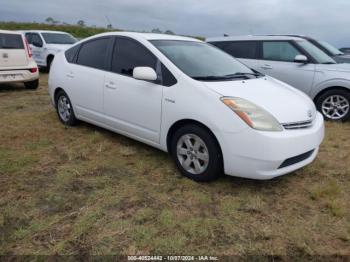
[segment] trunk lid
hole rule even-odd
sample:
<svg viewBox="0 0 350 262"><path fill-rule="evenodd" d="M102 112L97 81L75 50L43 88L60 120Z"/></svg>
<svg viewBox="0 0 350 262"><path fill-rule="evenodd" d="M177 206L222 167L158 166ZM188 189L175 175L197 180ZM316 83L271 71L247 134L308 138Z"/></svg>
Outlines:
<svg viewBox="0 0 350 262"><path fill-rule="evenodd" d="M20 34L4 33L0 33L0 67L7 69L5 68L19 67L28 65L28 60L27 51L26 51L22 36Z"/></svg>

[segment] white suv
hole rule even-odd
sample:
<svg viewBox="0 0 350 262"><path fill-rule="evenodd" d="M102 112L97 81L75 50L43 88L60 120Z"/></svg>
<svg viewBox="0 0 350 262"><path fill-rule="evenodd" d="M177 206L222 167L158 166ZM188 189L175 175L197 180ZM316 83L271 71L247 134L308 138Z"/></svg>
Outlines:
<svg viewBox="0 0 350 262"><path fill-rule="evenodd" d="M49 71L52 62L55 55L59 52L68 48L77 41L73 36L67 33L58 31L23 31L33 52L33 56L35 60L39 66L45 68Z"/></svg>
<svg viewBox="0 0 350 262"><path fill-rule="evenodd" d="M19 82L23 82L26 88L31 89L37 89L39 82L39 76L37 64L35 62L32 57L31 51L26 41L22 35L17 32L0 30L0 83Z"/></svg>
<svg viewBox="0 0 350 262"><path fill-rule="evenodd" d="M308 41L300 37L280 36L243 36L241 37L220 37L207 39L207 42L216 46L237 58L249 67L255 70L278 79L285 82L309 95L315 103L318 109L324 116L328 120L350 120L350 64L337 64L334 60L321 50Z"/></svg>

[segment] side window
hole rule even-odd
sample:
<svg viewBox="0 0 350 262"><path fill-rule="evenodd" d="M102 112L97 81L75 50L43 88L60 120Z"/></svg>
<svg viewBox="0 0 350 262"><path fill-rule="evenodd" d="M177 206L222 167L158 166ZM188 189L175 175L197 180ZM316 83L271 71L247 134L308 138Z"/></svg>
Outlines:
<svg viewBox="0 0 350 262"><path fill-rule="evenodd" d="M32 34L31 37L31 44L36 44L34 45L42 46L43 44L43 42L41 38L38 34Z"/></svg>
<svg viewBox="0 0 350 262"><path fill-rule="evenodd" d="M83 43L80 49L77 59L77 64L94 68L104 70L106 70L106 61L109 43L110 43L110 38L99 38Z"/></svg>
<svg viewBox="0 0 350 262"><path fill-rule="evenodd" d="M76 55L80 47L80 45L77 45L71 48L66 51L65 52L65 56L67 60L69 63L73 63L76 57Z"/></svg>
<svg viewBox="0 0 350 262"><path fill-rule="evenodd" d="M258 43L253 41L247 41L243 42L239 41L240 42L230 42L225 45L224 50L225 51L231 55L237 58L256 59L257 57Z"/></svg>
<svg viewBox="0 0 350 262"><path fill-rule="evenodd" d="M123 38L117 38L114 48L112 60L112 70L113 72L129 76L132 76L133 70L136 67L143 66L152 67L156 72L156 67L157 61L156 57L145 47L144 47L139 43L134 40Z"/></svg>
<svg viewBox="0 0 350 262"><path fill-rule="evenodd" d="M176 84L177 82L176 78L173 75L162 63L161 69L162 71L162 85L164 86L168 86L168 87Z"/></svg>
<svg viewBox="0 0 350 262"><path fill-rule="evenodd" d="M287 42L281 42L273 41L271 42L263 42L262 53L263 51L263 59L266 60L280 61L289 62L294 62L295 56L300 54L300 53L291 43Z"/></svg>
<svg viewBox="0 0 350 262"><path fill-rule="evenodd" d="M209 44L211 44L223 50L227 44L227 42L225 41L223 42L209 42Z"/></svg>

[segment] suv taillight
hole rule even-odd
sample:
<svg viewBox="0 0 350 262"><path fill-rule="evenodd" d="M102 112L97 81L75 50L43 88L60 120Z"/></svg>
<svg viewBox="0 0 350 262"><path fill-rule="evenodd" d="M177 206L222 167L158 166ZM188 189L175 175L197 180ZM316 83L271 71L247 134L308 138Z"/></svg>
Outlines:
<svg viewBox="0 0 350 262"><path fill-rule="evenodd" d="M30 47L26 38L24 37L23 36L25 44L27 51L28 57L31 58L32 56L32 51Z"/></svg>

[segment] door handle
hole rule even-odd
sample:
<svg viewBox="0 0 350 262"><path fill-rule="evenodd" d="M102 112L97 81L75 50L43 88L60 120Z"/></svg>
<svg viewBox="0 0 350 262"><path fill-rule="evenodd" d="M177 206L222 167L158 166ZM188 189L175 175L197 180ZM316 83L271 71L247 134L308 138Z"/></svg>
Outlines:
<svg viewBox="0 0 350 262"><path fill-rule="evenodd" d="M74 76L73 72L70 72L65 75L70 78L74 78Z"/></svg>
<svg viewBox="0 0 350 262"><path fill-rule="evenodd" d="M106 83L105 86L106 88L114 90L117 89L116 85L112 82L108 82L110 83Z"/></svg>
<svg viewBox="0 0 350 262"><path fill-rule="evenodd" d="M267 70L272 69L272 66L267 64L266 64L262 66L261 67L261 68Z"/></svg>

